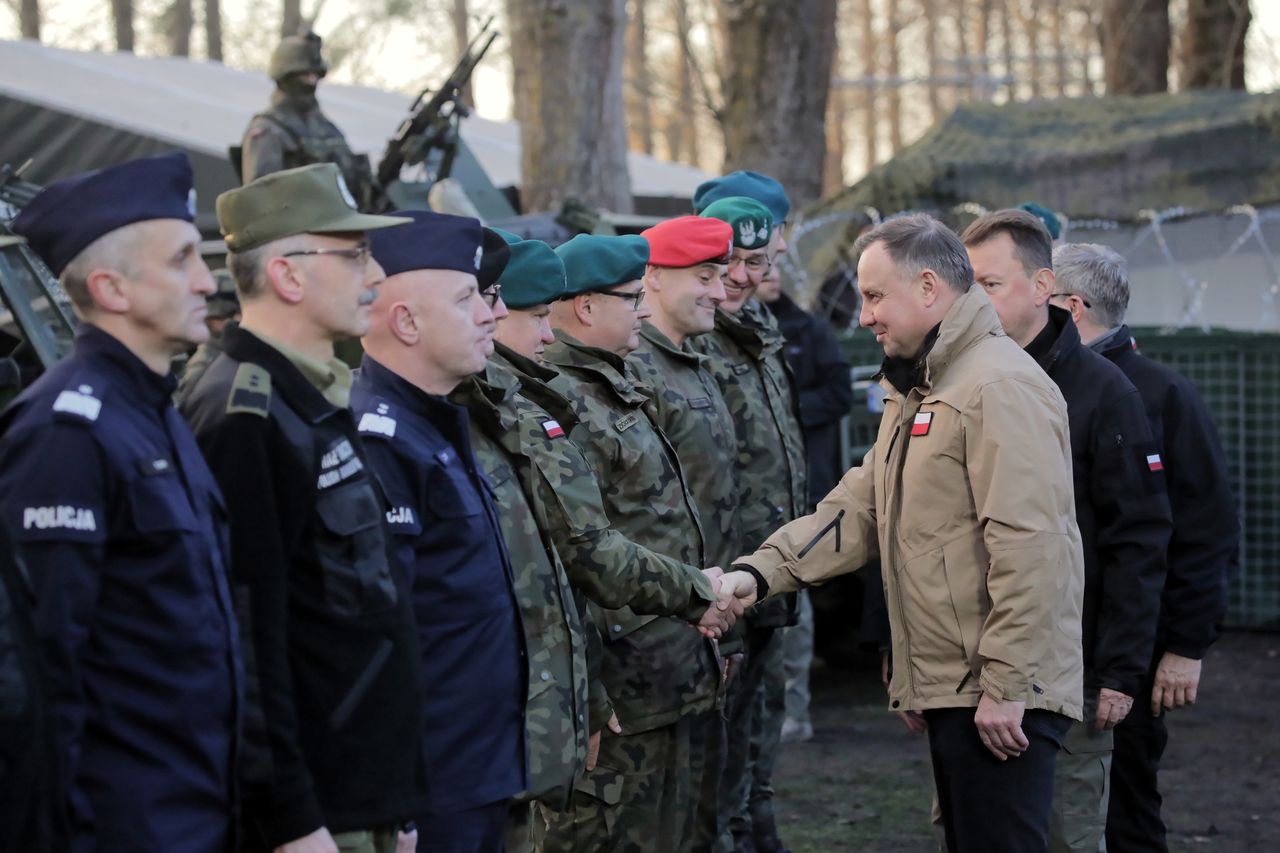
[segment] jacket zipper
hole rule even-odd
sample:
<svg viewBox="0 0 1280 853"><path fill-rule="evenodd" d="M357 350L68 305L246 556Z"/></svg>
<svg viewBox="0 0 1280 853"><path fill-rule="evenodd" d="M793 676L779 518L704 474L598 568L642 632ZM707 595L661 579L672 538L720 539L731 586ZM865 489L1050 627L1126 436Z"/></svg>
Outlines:
<svg viewBox="0 0 1280 853"><path fill-rule="evenodd" d="M842 509L836 515L825 527L821 529L797 555L797 559L803 559L833 528L835 532L835 550L838 554L841 550L842 520L847 511Z"/></svg>

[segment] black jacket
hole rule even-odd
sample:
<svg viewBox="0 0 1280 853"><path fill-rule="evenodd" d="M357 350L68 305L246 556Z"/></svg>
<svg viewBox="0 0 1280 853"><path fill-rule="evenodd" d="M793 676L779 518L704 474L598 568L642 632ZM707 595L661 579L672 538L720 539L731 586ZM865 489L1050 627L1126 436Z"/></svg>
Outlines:
<svg viewBox="0 0 1280 853"><path fill-rule="evenodd" d="M786 342L784 353L794 375L799 401L800 419L805 438L808 475L808 495L810 506L815 506L835 485L845 472L840 468L839 420L849 414L853 405L853 393L850 378L850 365L827 324L798 306L790 297L784 293L768 307L775 315Z"/></svg>
<svg viewBox="0 0 1280 853"><path fill-rule="evenodd" d="M1161 461L1139 393L1118 368L1081 344L1078 332L1067 311L1051 306L1048 326L1026 348L1057 384L1068 406L1076 511L1084 552L1086 577L1083 616L1083 642L1086 689L1110 688L1136 698L1150 663L1166 568L1166 553L1172 526Z"/></svg>
<svg viewBox="0 0 1280 853"><path fill-rule="evenodd" d="M1240 525L1236 502L1228 482L1226 460L1213 421L1192 382L1172 368L1141 355L1134 348L1130 329L1122 325L1117 331L1090 345L1119 367L1140 392L1157 443L1162 447L1166 481L1174 522L1155 654L1167 651L1198 660L1218 637L1226 606L1228 581L1239 562Z"/></svg>
<svg viewBox="0 0 1280 853"><path fill-rule="evenodd" d="M331 405L282 354L244 329L229 327L223 352L184 399L183 410L227 499L231 520L233 580L242 631L247 681L243 780L250 839L269 849L325 826L333 832L389 827L422 811L425 761L421 750L422 692L413 617L402 571L394 571L384 520L386 501L370 473L351 412Z"/></svg>

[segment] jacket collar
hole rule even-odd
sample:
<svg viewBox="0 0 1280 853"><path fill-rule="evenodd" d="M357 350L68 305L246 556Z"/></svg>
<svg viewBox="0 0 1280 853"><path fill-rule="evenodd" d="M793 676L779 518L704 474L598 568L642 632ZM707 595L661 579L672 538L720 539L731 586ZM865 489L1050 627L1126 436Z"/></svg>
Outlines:
<svg viewBox="0 0 1280 853"><path fill-rule="evenodd" d="M648 342L655 348L663 352L672 358L696 367L702 364L703 357L683 347L678 347L660 330L648 321L644 321L641 331L641 337ZM685 347L689 346L686 340Z"/></svg>
<svg viewBox="0 0 1280 853"><path fill-rule="evenodd" d="M718 309L716 313L716 330L721 332L754 359L759 360L781 348L784 340L772 327L772 319L767 313L768 309L754 299L749 299L737 313L732 315Z"/></svg>
<svg viewBox="0 0 1280 853"><path fill-rule="evenodd" d="M1073 358L1081 347L1079 334L1069 312L1056 306L1050 305L1047 326L1026 349L1036 360L1046 374L1052 376L1056 368Z"/></svg>
<svg viewBox="0 0 1280 853"><path fill-rule="evenodd" d="M1137 346L1130 329L1126 324L1122 324L1114 329L1109 331L1089 344L1088 347L1098 353L1109 356L1118 351L1129 350L1136 350Z"/></svg>
<svg viewBox="0 0 1280 853"><path fill-rule="evenodd" d="M983 338L1005 336L998 314L983 289L975 284L952 305L939 325L937 337L925 356L918 386L925 394L938 382L952 363L965 351ZM895 395L899 393L887 379L882 377L881 383L888 393Z"/></svg>
<svg viewBox="0 0 1280 853"><path fill-rule="evenodd" d="M558 420L566 431L577 421L572 404L566 397L550 386L561 374L553 368L524 357L503 344L495 342L495 351L490 362L512 373L519 383L518 393L539 406Z"/></svg>
<svg viewBox="0 0 1280 853"><path fill-rule="evenodd" d="M472 377L457 388L449 397L450 401L466 407L474 421L487 433L499 442L503 436L514 435L517 419L513 402L522 384L512 372L491 360L482 373Z"/></svg>
<svg viewBox="0 0 1280 853"><path fill-rule="evenodd" d="M546 347L545 359L554 365L577 369L593 374L600 381L608 385L621 400L631 405L643 405L649 398L632 376L624 359L614 353L584 344L562 331L556 330L556 341Z"/></svg>
<svg viewBox="0 0 1280 853"><path fill-rule="evenodd" d="M84 361L123 381L129 392L141 395L141 402L153 408L162 408L168 404L177 384L172 372L162 376L151 369L119 340L109 333L89 323L82 323L77 329L74 344L75 353L84 357Z"/></svg>

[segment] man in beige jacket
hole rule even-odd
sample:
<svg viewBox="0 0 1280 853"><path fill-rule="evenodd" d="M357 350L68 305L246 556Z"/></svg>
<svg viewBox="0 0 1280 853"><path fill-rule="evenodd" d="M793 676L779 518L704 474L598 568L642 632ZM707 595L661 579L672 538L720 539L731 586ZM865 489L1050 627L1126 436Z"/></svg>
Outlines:
<svg viewBox="0 0 1280 853"><path fill-rule="evenodd" d="M782 527L753 555L739 559L723 582L747 587L754 583L760 598L823 582L878 557L882 560L895 664L889 705L917 729L927 728L949 852L954 853L1045 850L1056 753L1071 719L1080 719L1082 700L1081 619L1084 562L1074 511L1067 415L1062 396L1036 363L1004 334L997 313L974 279L963 244L931 216L913 215L890 220L863 236L855 246L863 307L860 319L884 348L885 412L875 444L860 467L850 470L812 514Z"/></svg>

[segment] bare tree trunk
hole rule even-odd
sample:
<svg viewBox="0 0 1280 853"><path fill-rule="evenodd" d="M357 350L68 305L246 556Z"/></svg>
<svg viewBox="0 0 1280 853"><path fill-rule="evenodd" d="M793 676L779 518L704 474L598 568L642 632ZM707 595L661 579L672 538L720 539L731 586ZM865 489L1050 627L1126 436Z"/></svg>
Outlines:
<svg viewBox="0 0 1280 853"><path fill-rule="evenodd" d="M132 52L134 48L134 8L132 0L111 0L117 51Z"/></svg>
<svg viewBox="0 0 1280 853"><path fill-rule="evenodd" d="M750 169L770 174L786 186L798 207L806 204L820 196L825 142L825 121L831 77L831 59L835 41L836 0L747 0L725 6L730 41L723 69L725 101L722 120L725 138L724 170Z"/></svg>
<svg viewBox="0 0 1280 853"><path fill-rule="evenodd" d="M939 18L936 0L921 0L925 31L925 49L928 65L928 73L927 94L931 124L936 124L942 117L942 106L939 80L940 72L938 41L938 30ZM894 26L892 20L889 25Z"/></svg>
<svg viewBox="0 0 1280 853"><path fill-rule="evenodd" d="M1018 99L1018 76L1015 67L1015 53L1013 39L1013 23L1014 11L1013 6L1019 0L1002 0L1001 9L1001 21L1002 54L1004 66L1004 72L1007 79L1007 97L1010 102Z"/></svg>
<svg viewBox="0 0 1280 853"><path fill-rule="evenodd" d="M41 16L39 0L21 0L19 11L19 18L21 38L37 41L41 40Z"/></svg>
<svg viewBox="0 0 1280 853"><path fill-rule="evenodd" d="M901 13L896 4L890 4L886 27L885 42L887 50L887 61L886 76L888 80L887 96L888 100L888 117L890 136L890 150L892 155L896 155L903 147L903 134L901 84L901 61L899 35L903 25Z"/></svg>
<svg viewBox="0 0 1280 853"><path fill-rule="evenodd" d="M1110 95L1158 93L1168 91L1169 50L1171 41L1169 10L1169 0L1105 0L1100 27L1101 42L1105 68L1106 93Z"/></svg>
<svg viewBox="0 0 1280 853"><path fill-rule="evenodd" d="M191 34L194 24L194 15L192 5L192 0L174 0L167 11L166 16L170 54L174 56L190 57Z"/></svg>
<svg viewBox="0 0 1280 853"><path fill-rule="evenodd" d="M1019 4L1021 20L1026 37L1028 58L1027 71L1031 99L1039 99L1042 94L1043 64L1040 44L1042 27L1039 15L1040 10L1038 0L1031 0L1029 8Z"/></svg>
<svg viewBox="0 0 1280 853"><path fill-rule="evenodd" d="M299 34L303 24L303 19L301 5L301 0L283 0L281 32L282 37Z"/></svg>
<svg viewBox="0 0 1280 853"><path fill-rule="evenodd" d="M1056 92L1059 97L1066 97L1068 93L1068 71L1066 57L1066 41L1064 35L1064 17L1063 0L1049 0L1049 23L1050 41L1054 54Z"/></svg>
<svg viewBox="0 0 1280 853"><path fill-rule="evenodd" d="M654 135L652 110L653 84L647 57L648 31L646 15L647 9L647 0L631 0L632 8L627 34L626 62L627 78L627 104L629 148L652 155Z"/></svg>
<svg viewBox="0 0 1280 853"><path fill-rule="evenodd" d="M455 47L455 58L460 59L468 47L470 38L469 25L468 5L467 0L453 0L450 14L454 37ZM474 97L473 88L470 81L461 90L461 98L465 104L474 105Z"/></svg>
<svg viewBox="0 0 1280 853"><path fill-rule="evenodd" d="M983 101L990 101L994 93L994 88L991 83L991 75L992 71L990 59L991 27L991 20L993 9L993 0L980 0L978 7L978 19L976 29L976 39L975 50L977 57L976 73L980 82L976 90L978 98Z"/></svg>
<svg viewBox="0 0 1280 853"><path fill-rule="evenodd" d="M220 4L220 0L204 0L205 18L206 48L209 60L221 62L223 58L222 20Z"/></svg>
<svg viewBox="0 0 1280 853"><path fill-rule="evenodd" d="M1251 21L1251 14L1248 0L1187 0L1187 19L1179 51L1179 78L1182 89L1220 88L1245 89L1245 40Z"/></svg>
<svg viewBox="0 0 1280 853"><path fill-rule="evenodd" d="M844 175L843 164L845 153L845 120L847 97L847 91L841 88L835 88L829 94L826 119L826 149L823 167L822 196L830 196L844 188ZM843 67L842 56L843 39L838 28L834 28L835 32L835 42L832 49L830 77L834 79L842 76ZM839 6L836 19L839 20Z"/></svg>
<svg viewBox="0 0 1280 853"><path fill-rule="evenodd" d="M633 206L626 154L626 135L623 105L622 70L626 22L625 0L506 0L511 30L521 36L511 40L515 111L520 124L522 152L522 206L526 211L555 210L569 197L618 212L631 212Z"/></svg>
<svg viewBox="0 0 1280 853"><path fill-rule="evenodd" d="M961 80L967 79L970 85L956 84L953 88L952 108L957 102L971 97L973 78L973 66L969 50L968 29L968 5L966 0L952 0L954 7L955 54L957 62L954 67L956 77Z"/></svg>
<svg viewBox="0 0 1280 853"><path fill-rule="evenodd" d="M862 131L865 145L865 171L869 173L877 166L878 158L877 86L876 81L878 72L877 51L877 41L874 28L873 7L872 0L860 0L857 18L860 25L860 35L863 77L867 81L863 91L862 115L863 121Z"/></svg>

